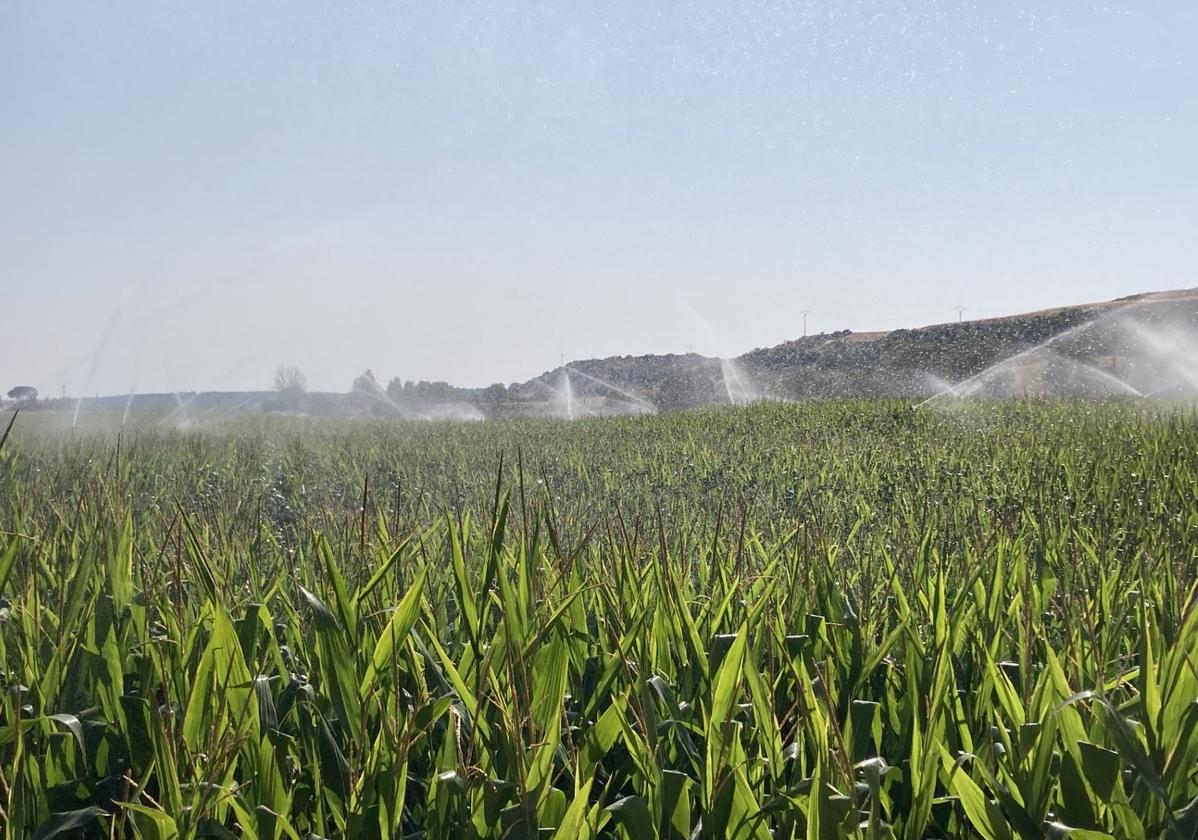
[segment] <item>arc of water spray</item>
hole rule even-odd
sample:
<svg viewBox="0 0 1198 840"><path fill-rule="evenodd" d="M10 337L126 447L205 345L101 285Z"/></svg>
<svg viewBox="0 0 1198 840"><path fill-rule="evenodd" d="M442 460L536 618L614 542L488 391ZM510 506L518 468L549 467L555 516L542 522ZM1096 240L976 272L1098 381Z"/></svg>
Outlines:
<svg viewBox="0 0 1198 840"><path fill-rule="evenodd" d="M1071 336L1084 331L1094 325L1104 316L1100 316L1061 332L1038 344L1019 352L948 388L926 399L915 406L915 410L919 410L928 404L946 395L955 396L997 371L1012 364L1035 354Z"/></svg>
<svg viewBox="0 0 1198 840"><path fill-rule="evenodd" d="M1071 358L1056 352L1055 356L1091 375L1095 376L1105 383L1130 396L1142 397L1146 396L1140 390L1117 376L1094 365Z"/></svg>
<svg viewBox="0 0 1198 840"><path fill-rule="evenodd" d="M1184 347L1175 334L1172 338L1153 333L1141 323L1125 323L1126 328L1138 339L1147 345L1150 352L1171 367L1175 375L1179 376L1191 388L1198 389L1198 363L1194 360L1192 348Z"/></svg>
<svg viewBox="0 0 1198 840"><path fill-rule="evenodd" d="M946 395L957 395L1001 369L1053 346L1061 341L1087 330L1104 321L1112 321L1159 352L1163 343L1161 338L1138 323L1126 320L1123 316L1134 310L1167 303L1169 298L1159 299L1149 298L1130 302L1100 314L1089 320L1073 327L1001 361L972 376L933 395L915 406L917 410ZM1146 396L1141 390L1108 372L1075 359L1068 360L1130 395ZM1191 379L1180 360L1173 358L1174 354L1168 354L1168 358L1183 377L1198 385L1198 377Z"/></svg>
<svg viewBox="0 0 1198 840"><path fill-rule="evenodd" d="M567 419L571 420L575 419L574 398L573 389L569 374L568 368L562 365L562 392L565 402Z"/></svg>
<svg viewBox="0 0 1198 840"><path fill-rule="evenodd" d="M752 402L763 397L758 385L752 381L746 372L742 371L734 357L721 355L718 359L720 366L719 372L729 404L734 406ZM685 309L690 319L708 338L722 349L728 349L727 343L721 340L712 324L692 305L686 304ZM807 317L812 311L808 309L802 309L804 338L807 333Z"/></svg>
<svg viewBox="0 0 1198 840"><path fill-rule="evenodd" d="M211 413L217 413L216 417L211 419L209 423L219 423L244 413L247 407L253 406L261 409L262 398L261 394L254 394L230 406L215 406L202 413L196 420L206 416Z"/></svg>
<svg viewBox="0 0 1198 840"><path fill-rule="evenodd" d="M740 374L739 367L733 359L720 359L721 367L721 373L729 403L733 405L738 405L752 402L756 396L746 387Z"/></svg>
<svg viewBox="0 0 1198 840"><path fill-rule="evenodd" d="M177 390L173 392L176 399L177 407L160 420L157 425L161 426L169 421L179 414L183 415L183 424L190 424L197 418L187 417L187 410L197 399L212 391L195 391L187 400L183 399L180 391ZM250 360L248 358L240 361L227 369L219 375L218 379L224 380L246 367ZM174 385L175 380L169 364L164 358L163 363L169 382ZM201 415L209 413L205 411Z"/></svg>
<svg viewBox="0 0 1198 840"><path fill-rule="evenodd" d="M126 426L134 400L135 394L135 390L131 387L122 417L120 425L122 429Z"/></svg>
<svg viewBox="0 0 1198 840"><path fill-rule="evenodd" d="M128 398L121 421L121 428L123 429L127 423L135 397L136 387L141 360L144 347L144 332L140 337L134 359L134 366L132 381Z"/></svg>
<svg viewBox="0 0 1198 840"><path fill-rule="evenodd" d="M568 365L564 367L564 371L575 373L603 387L608 389L653 412L657 411L656 407L648 401L612 384L571 366ZM566 379L567 385L569 382L568 375Z"/></svg>
<svg viewBox="0 0 1198 840"><path fill-rule="evenodd" d="M536 386L548 392L551 396L551 404L563 403L567 419L573 419L573 395L571 386L569 394L565 391L568 380L568 375L563 366L562 373L563 385L555 387L544 381L540 377L530 380L528 384Z"/></svg>
<svg viewBox="0 0 1198 840"><path fill-rule="evenodd" d="M220 423L242 412L246 407L261 401L262 397L256 393L245 399L239 401L231 406L215 405L208 408L191 418L192 425L197 424L202 420L209 424Z"/></svg>
<svg viewBox="0 0 1198 840"><path fill-rule="evenodd" d="M101 358L105 352L110 339L120 315L121 310L118 305L113 311L108 320L94 352L91 357L91 363L88 369L79 397L77 398L71 428L76 429L79 418L84 395L90 387Z"/></svg>
<svg viewBox="0 0 1198 840"><path fill-rule="evenodd" d="M359 389L359 392L363 393L379 402L383 403L395 410L401 419L412 419L411 412L404 407L397 403L388 395L383 387L375 380L372 377L368 382L369 387L366 389Z"/></svg>
<svg viewBox="0 0 1198 840"><path fill-rule="evenodd" d="M167 424L171 421L178 415L182 415L182 423L190 423L190 419L187 415L187 409L206 392L202 391L197 391L185 400L182 398L182 393L178 391L173 391L176 402L176 407L166 415L158 421L157 425L162 426Z"/></svg>

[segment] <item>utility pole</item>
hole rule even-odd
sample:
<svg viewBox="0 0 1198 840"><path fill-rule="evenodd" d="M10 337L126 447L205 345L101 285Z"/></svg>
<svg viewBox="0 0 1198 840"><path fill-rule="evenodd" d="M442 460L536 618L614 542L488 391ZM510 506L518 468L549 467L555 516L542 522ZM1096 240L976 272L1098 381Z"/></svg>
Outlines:
<svg viewBox="0 0 1198 840"><path fill-rule="evenodd" d="M810 309L801 309L802 319L802 336L807 338L807 318L810 313Z"/></svg>
<svg viewBox="0 0 1198 840"><path fill-rule="evenodd" d="M959 305L954 307L958 314L958 321L959 323L963 321L963 313L966 309L966 307Z"/></svg>

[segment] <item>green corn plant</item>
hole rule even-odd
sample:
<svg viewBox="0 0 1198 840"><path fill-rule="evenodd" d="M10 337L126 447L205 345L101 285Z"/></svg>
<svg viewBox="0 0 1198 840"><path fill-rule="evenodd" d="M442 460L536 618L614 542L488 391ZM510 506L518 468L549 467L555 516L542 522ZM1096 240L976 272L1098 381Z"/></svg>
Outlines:
<svg viewBox="0 0 1198 840"><path fill-rule="evenodd" d="M5 837L484 838L1189 838L1198 830L1198 560L1192 535L1198 527L1198 416L1188 409L1020 401L937 414L881 401L774 405L606 421L440 424L257 420L209 431L63 435L23 412L0 444L0 817Z"/></svg>

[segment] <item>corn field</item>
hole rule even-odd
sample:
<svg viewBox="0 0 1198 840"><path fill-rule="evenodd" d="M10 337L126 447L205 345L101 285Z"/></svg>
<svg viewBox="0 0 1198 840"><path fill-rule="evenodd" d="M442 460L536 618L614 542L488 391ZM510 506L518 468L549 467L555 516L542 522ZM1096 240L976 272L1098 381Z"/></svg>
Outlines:
<svg viewBox="0 0 1198 840"><path fill-rule="evenodd" d="M776 405L613 420L381 424L275 418L185 432L127 429L122 435L53 431L23 413L0 448L0 821L6 838L393 838L871 838L1198 838L1198 413L1127 405L1007 403L918 412L897 401Z"/></svg>

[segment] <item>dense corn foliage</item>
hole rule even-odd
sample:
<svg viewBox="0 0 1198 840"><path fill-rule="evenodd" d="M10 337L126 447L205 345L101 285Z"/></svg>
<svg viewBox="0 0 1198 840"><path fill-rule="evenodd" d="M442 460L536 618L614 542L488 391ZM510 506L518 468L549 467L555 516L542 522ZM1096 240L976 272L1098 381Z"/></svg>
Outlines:
<svg viewBox="0 0 1198 840"><path fill-rule="evenodd" d="M1198 534L1198 415L1130 406L981 404L944 414L887 402L758 407L622 420L415 425L273 421L215 430L88 435L38 431L37 417L21 416L0 454L0 818L8 837L259 838L651 838L1198 837L1198 615L1194 587Z"/></svg>

